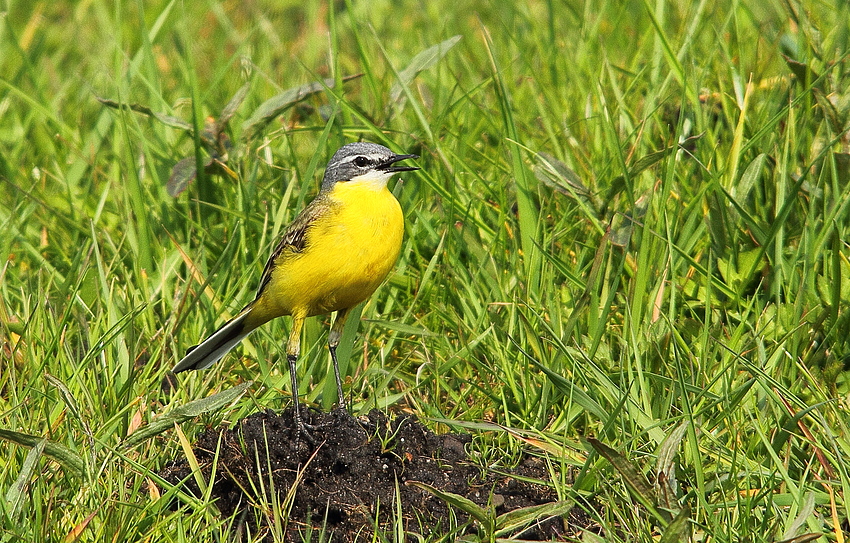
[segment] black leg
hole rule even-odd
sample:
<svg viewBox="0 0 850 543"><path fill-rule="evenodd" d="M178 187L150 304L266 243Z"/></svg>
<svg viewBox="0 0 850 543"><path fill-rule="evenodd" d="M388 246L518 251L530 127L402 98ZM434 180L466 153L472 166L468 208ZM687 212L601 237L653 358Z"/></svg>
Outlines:
<svg viewBox="0 0 850 543"><path fill-rule="evenodd" d="M346 409L347 406L344 394L342 389L342 385L336 352L336 345L332 346L329 346L330 353L332 358L334 368L336 383L338 391L338 404L341 409Z"/></svg>
<svg viewBox="0 0 850 543"><path fill-rule="evenodd" d="M343 309L338 311L334 322L331 328L328 339L328 343L333 365L338 393L338 404L341 409L346 409L347 407L343 390L336 350L340 340L348 313L348 309Z"/></svg>
<svg viewBox="0 0 850 543"><path fill-rule="evenodd" d="M296 440L299 434L304 437L311 445L315 444L315 440L308 432L308 428L312 428L312 426L305 424L301 418L300 409L298 398L298 387L296 369L296 361L300 352L300 337L304 319L304 315L293 315L293 325L288 340L286 349L291 381L293 404L294 421L297 431Z"/></svg>
<svg viewBox="0 0 850 543"><path fill-rule="evenodd" d="M312 428L313 427L304 423L300 415L300 408L298 398L298 389L296 371L296 356L288 355L289 369L290 369L293 403L294 421L298 434L302 436L311 444L315 444L315 441L308 431L308 427Z"/></svg>

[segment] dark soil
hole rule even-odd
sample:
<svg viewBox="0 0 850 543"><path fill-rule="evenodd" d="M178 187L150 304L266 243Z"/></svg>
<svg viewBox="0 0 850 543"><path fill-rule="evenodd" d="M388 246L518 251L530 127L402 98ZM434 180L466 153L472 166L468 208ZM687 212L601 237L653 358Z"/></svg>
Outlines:
<svg viewBox="0 0 850 543"><path fill-rule="evenodd" d="M455 537L482 529L467 514L428 491L408 483L415 480L447 493L458 494L481 506L494 505L496 515L524 507L556 502L556 493L546 483L549 474L543 462L530 456L510 475L485 472L468 458L464 448L472 437L458 434L435 435L408 416L390 420L377 410L357 420L341 409L330 413L301 410L315 429L310 432L317 445L295 438L291 408L281 415L270 412L257 413L240 421L233 430L208 430L198 438L194 451L208 481L217 448L219 452L212 494L221 513L236 518L238 527L255 534L268 529L269 514L248 504L270 505L269 489L273 487L279 493L278 503L287 504L286 495L298 484L286 523L286 539L301 543L308 529L321 530L322 524L332 536L324 541L345 542L371 540L376 525L383 529L392 529L399 496L405 531L426 535L454 533ZM540 540L561 539L587 524L575 507L566 517L544 515L504 536ZM185 488L200 496L189 466L183 458L166 466L159 474L174 485L182 481ZM266 497L258 496L260 487L266 489ZM313 539L318 540L318 531L313 531Z"/></svg>

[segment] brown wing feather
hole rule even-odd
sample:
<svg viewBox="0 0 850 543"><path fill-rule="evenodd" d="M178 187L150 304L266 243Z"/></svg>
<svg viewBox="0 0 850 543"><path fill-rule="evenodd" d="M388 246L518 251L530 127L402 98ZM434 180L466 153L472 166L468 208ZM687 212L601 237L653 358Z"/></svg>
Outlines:
<svg viewBox="0 0 850 543"><path fill-rule="evenodd" d="M326 199L321 194L310 203L295 219L287 228L266 263L261 277L261 281L255 298L259 298L261 294L269 282L274 270L279 264L278 260L288 248L290 253L302 253L308 242L307 233L316 219L325 214L330 206Z"/></svg>

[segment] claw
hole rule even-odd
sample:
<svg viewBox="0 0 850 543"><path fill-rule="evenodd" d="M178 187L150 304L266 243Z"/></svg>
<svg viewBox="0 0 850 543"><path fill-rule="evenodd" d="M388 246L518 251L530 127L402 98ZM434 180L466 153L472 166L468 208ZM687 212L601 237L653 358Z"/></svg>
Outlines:
<svg viewBox="0 0 850 543"><path fill-rule="evenodd" d="M316 442L308 430L316 430L317 426L306 423L301 419L299 406L295 402L293 411L296 430L296 441L301 435L311 446L315 446Z"/></svg>

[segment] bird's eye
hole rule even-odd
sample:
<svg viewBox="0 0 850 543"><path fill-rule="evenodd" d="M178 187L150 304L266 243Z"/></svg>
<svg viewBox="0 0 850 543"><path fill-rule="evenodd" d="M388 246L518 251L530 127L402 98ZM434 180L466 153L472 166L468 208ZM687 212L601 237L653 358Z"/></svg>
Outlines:
<svg viewBox="0 0 850 543"><path fill-rule="evenodd" d="M357 156L353 161L354 164L358 167L365 167L369 165L370 163L369 159L364 156Z"/></svg>

